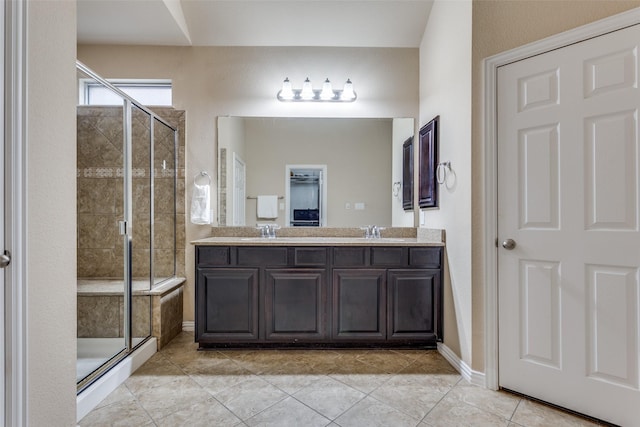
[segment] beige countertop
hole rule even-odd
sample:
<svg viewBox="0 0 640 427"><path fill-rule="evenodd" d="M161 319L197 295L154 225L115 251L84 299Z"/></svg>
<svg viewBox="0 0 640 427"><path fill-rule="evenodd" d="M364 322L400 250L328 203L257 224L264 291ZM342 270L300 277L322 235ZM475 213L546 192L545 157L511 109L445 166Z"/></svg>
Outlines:
<svg viewBox="0 0 640 427"><path fill-rule="evenodd" d="M251 237L211 237L197 240L190 242L195 245L206 246L430 246L439 247L444 246L444 243L426 239L385 237L379 238L347 237L322 237L307 236L303 237L279 237L273 238Z"/></svg>

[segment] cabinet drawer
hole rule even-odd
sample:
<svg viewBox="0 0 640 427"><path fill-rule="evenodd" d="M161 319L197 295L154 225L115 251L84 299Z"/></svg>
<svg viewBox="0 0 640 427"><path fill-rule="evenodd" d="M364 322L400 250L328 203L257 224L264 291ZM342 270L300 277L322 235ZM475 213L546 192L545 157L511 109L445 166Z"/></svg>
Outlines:
<svg viewBox="0 0 640 427"><path fill-rule="evenodd" d="M431 247L427 248L409 248L409 264L412 266L418 266L428 268L440 268L441 262L441 248L435 247Z"/></svg>
<svg viewBox="0 0 640 427"><path fill-rule="evenodd" d="M230 247L204 246L196 247L196 264L199 266L222 266L229 265L230 261Z"/></svg>
<svg viewBox="0 0 640 427"><path fill-rule="evenodd" d="M327 248L307 248L295 247L294 250L294 266L320 266L324 267L327 263Z"/></svg>
<svg viewBox="0 0 640 427"><path fill-rule="evenodd" d="M388 266L398 266L396 267L406 266L406 250L402 247L371 247L371 265Z"/></svg>
<svg viewBox="0 0 640 427"><path fill-rule="evenodd" d="M261 247L237 247L237 264L240 266L260 266L258 265L274 266L287 265L288 256L287 255L288 252L286 247L273 247L269 248Z"/></svg>
<svg viewBox="0 0 640 427"><path fill-rule="evenodd" d="M354 266L354 267L367 265L366 258L367 248L363 247L333 247L333 262L334 266L346 267L347 266Z"/></svg>

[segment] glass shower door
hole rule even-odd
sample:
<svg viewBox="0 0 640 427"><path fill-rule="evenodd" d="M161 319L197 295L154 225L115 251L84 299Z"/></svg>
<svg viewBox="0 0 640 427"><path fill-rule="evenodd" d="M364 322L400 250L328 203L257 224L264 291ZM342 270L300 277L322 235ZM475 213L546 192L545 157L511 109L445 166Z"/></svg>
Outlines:
<svg viewBox="0 0 640 427"><path fill-rule="evenodd" d="M132 186L132 195L131 200L132 216L132 295L130 307L131 317L131 347L134 347L151 335L151 298L152 242L153 228L152 215L154 202L153 197L153 167L152 163L153 145L153 124L150 114L134 105L131 109L131 146L132 166L131 170Z"/></svg>
<svg viewBox="0 0 640 427"><path fill-rule="evenodd" d="M126 194L124 174L126 159L126 145L123 135L125 128L125 99L79 68L77 76L80 87L101 87L110 100L109 106L85 106L85 93L79 93L79 105L77 109L77 271L78 275L77 308L77 383L80 388L101 372L102 367L117 359L126 352L127 347L124 335L122 310L127 280L125 269L126 252L121 231L121 223L125 218L126 206L125 202Z"/></svg>
<svg viewBox="0 0 640 427"><path fill-rule="evenodd" d="M77 154L78 286L78 362L77 377L78 391L82 391L97 378L126 357L134 349L152 335L154 321L161 321L152 311L155 284L175 276L176 230L176 191L177 131L150 111L78 62Z"/></svg>
<svg viewBox="0 0 640 427"><path fill-rule="evenodd" d="M167 279L175 276L176 229L176 165L177 161L176 154L176 132L171 128L156 118L153 119L153 147L154 151L153 160L154 176L153 180L154 196L153 240L152 273L154 286Z"/></svg>

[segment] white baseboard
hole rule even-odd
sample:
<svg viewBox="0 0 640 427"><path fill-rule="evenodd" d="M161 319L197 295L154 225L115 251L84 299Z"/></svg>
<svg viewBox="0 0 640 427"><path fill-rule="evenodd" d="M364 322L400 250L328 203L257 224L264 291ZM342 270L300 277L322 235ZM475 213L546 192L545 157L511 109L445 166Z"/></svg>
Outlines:
<svg viewBox="0 0 640 427"><path fill-rule="evenodd" d="M458 357L449 347L442 343L438 343L437 346L438 351L461 375L464 379L472 384L485 388L486 386L485 377L484 373L472 370L471 367Z"/></svg>
<svg viewBox="0 0 640 427"><path fill-rule="evenodd" d="M195 322L193 321L183 321L182 326L182 330L186 332L194 332L195 330Z"/></svg>
<svg viewBox="0 0 640 427"><path fill-rule="evenodd" d="M157 351L157 339L153 337L148 340L132 353L84 390L77 397L77 413L76 417L78 422L92 410L144 363Z"/></svg>

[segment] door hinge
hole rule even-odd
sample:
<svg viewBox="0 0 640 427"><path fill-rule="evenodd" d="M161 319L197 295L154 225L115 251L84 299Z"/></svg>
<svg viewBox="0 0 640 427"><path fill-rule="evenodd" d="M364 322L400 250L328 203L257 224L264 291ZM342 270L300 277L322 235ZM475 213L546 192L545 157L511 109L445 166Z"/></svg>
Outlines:
<svg viewBox="0 0 640 427"><path fill-rule="evenodd" d="M0 255L0 268L3 269L7 267L8 267L11 262L11 253L7 250L5 250L3 254Z"/></svg>

